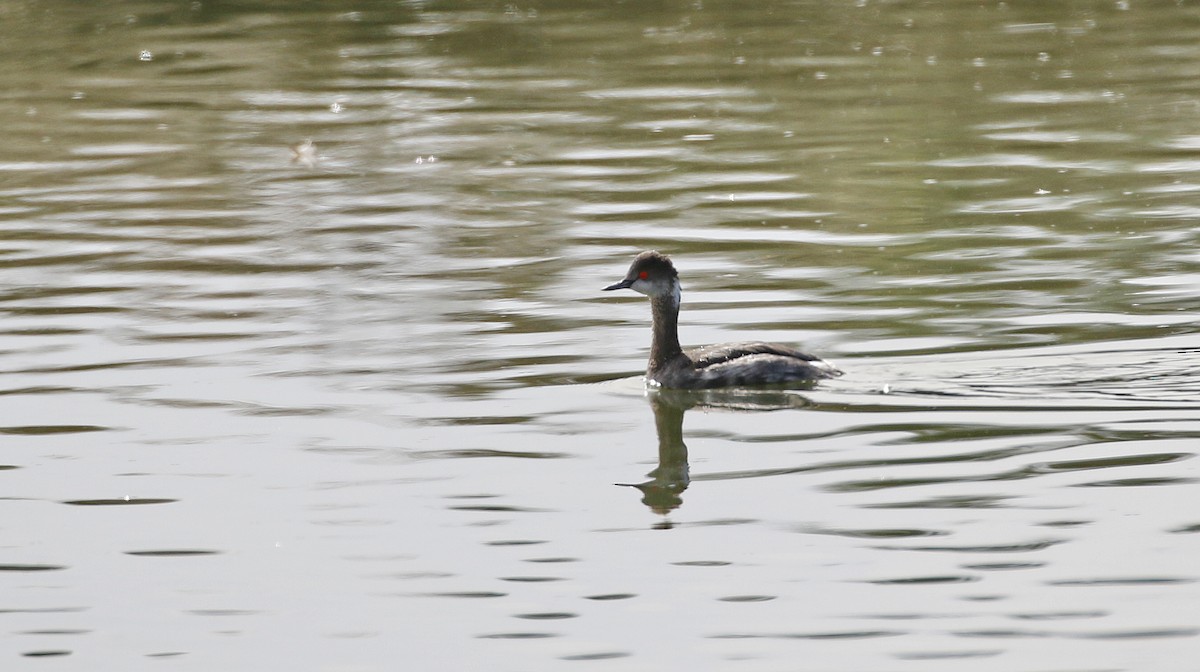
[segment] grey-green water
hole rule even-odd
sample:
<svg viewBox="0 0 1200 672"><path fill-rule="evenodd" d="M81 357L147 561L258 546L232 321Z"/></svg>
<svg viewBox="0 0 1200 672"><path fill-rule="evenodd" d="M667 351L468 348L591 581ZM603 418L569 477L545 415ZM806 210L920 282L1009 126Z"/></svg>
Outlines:
<svg viewBox="0 0 1200 672"><path fill-rule="evenodd" d="M1188 2L853 2L240 3L0 2L0 522L0 665L3 669L602 670L1038 671L1189 670L1200 646L1196 445L1199 432L1200 7ZM848 375L801 393L646 394L639 379L650 335L644 298L600 293L647 247L673 254L684 280L684 343L763 338L800 344L838 363Z"/></svg>

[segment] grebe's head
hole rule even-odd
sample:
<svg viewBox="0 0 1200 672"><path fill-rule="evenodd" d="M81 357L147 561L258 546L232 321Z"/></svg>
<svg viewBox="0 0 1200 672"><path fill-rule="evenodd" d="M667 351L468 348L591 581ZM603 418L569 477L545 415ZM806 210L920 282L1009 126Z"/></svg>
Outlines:
<svg viewBox="0 0 1200 672"><path fill-rule="evenodd" d="M656 251L645 251L636 256L623 280L604 288L604 291L628 288L651 297L672 296L678 306L680 290L677 272L669 258Z"/></svg>

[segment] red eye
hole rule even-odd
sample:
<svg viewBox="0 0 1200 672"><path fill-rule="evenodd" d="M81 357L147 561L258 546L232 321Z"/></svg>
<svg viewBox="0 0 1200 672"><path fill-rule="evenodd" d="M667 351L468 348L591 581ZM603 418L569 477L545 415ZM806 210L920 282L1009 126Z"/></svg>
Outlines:
<svg viewBox="0 0 1200 672"><path fill-rule="evenodd" d="M639 279L645 280L647 279L649 274L645 271L641 271L639 274Z"/></svg>

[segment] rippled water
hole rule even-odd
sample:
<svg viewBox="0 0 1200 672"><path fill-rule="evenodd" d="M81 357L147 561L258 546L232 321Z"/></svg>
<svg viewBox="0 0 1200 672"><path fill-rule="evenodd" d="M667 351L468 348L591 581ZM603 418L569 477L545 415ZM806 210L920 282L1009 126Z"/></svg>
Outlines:
<svg viewBox="0 0 1200 672"><path fill-rule="evenodd" d="M1200 10L1187 3L605 3L469 4L69 3L25 1L0 5L5 150L0 153L0 506L0 659L5 669L184 669L743 670L1187 670L1200 645L1196 444L1200 434L1198 299ZM848 371L810 391L645 392L639 378L650 338L644 298L601 294L641 248L673 254L684 280L683 339L688 345L756 337L802 344Z"/></svg>

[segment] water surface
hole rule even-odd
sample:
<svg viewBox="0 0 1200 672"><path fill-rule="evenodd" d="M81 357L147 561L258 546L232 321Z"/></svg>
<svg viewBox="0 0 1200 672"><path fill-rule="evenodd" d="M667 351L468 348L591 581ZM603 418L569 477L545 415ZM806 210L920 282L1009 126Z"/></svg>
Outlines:
<svg viewBox="0 0 1200 672"><path fill-rule="evenodd" d="M0 470L4 541L0 547L0 656L8 669L303 669L698 670L1183 670L1199 648L1196 502L1200 331L1196 330L1200 10L1185 3L1067 1L1053 4L824 2L481 5L433 2L308 5L12 2L0 8L5 150L0 157ZM684 278L684 343L760 338L803 344L848 372L812 390L649 394L639 380L650 337L644 298L603 294L639 249L671 253Z"/></svg>

